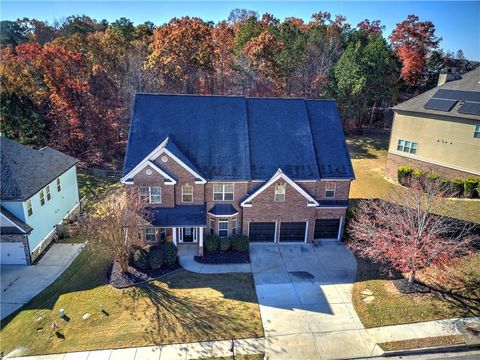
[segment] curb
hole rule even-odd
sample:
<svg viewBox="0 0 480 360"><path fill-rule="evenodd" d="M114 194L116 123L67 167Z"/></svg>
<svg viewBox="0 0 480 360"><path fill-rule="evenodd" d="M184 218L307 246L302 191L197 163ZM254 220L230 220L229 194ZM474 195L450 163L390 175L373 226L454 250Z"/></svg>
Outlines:
<svg viewBox="0 0 480 360"><path fill-rule="evenodd" d="M421 348L411 349L388 351L384 351L382 356L386 357L401 356L414 355L431 354L447 352L458 352L467 351L480 350L480 344L470 345L464 344L466 345L460 345L444 346Z"/></svg>

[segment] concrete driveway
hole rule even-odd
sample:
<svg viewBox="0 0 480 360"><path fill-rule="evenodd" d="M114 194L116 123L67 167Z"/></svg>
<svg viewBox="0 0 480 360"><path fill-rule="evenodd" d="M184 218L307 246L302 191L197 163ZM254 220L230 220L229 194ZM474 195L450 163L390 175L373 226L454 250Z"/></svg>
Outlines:
<svg viewBox="0 0 480 360"><path fill-rule="evenodd" d="M352 287L355 279L357 263L353 254L340 242L324 241L317 245L303 244L286 245L254 244L250 245L251 266L254 277L266 339L266 352L269 358L302 359L337 359L361 357L371 355L375 344L360 330L364 329L352 305L351 298Z"/></svg>
<svg viewBox="0 0 480 360"><path fill-rule="evenodd" d="M82 244L54 244L44 255L40 260L37 265L28 266L14 265L1 265L0 271L1 285L1 297L0 315L2 319L20 308L54 281L59 275L63 273L85 246Z"/></svg>

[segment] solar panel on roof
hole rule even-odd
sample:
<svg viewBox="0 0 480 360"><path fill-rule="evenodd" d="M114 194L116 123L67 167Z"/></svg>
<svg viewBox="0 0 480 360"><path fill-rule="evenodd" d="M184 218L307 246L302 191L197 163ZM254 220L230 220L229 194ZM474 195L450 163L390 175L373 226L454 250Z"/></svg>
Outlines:
<svg viewBox="0 0 480 360"><path fill-rule="evenodd" d="M458 112L463 114L480 115L480 103L470 102L466 102L459 108Z"/></svg>
<svg viewBox="0 0 480 360"><path fill-rule="evenodd" d="M432 98L445 99L461 101L478 102L480 102L480 92L472 91L452 90L444 89L440 89L434 94Z"/></svg>
<svg viewBox="0 0 480 360"><path fill-rule="evenodd" d="M449 112L457 102L457 100L449 100L443 99L431 98L424 106L425 110L426 109Z"/></svg>

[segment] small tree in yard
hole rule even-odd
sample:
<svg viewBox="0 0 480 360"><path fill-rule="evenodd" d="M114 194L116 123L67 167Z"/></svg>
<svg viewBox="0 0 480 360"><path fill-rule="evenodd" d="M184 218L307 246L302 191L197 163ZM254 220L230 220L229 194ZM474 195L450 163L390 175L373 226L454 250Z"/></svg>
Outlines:
<svg viewBox="0 0 480 360"><path fill-rule="evenodd" d="M82 227L89 239L89 244L94 250L103 252L113 260L117 261L122 272L127 272L130 252L133 246L138 242L137 237L137 232L139 227L146 224L145 215L145 204L139 200L138 193L134 190L124 188L120 188L107 195L105 199L95 205L92 211L82 222Z"/></svg>
<svg viewBox="0 0 480 360"><path fill-rule="evenodd" d="M419 180L413 179L409 185L410 189L401 188L396 190L392 190L391 198L392 202L380 200L361 200L355 210L348 226L349 239L348 246L360 256L373 260L388 269L394 269L408 274L409 283L414 283L417 270L430 266L436 266L441 269L450 260L469 253L471 246L473 225L452 218L448 216L453 205L446 200L445 196L448 195L439 182L432 181L423 183Z"/></svg>

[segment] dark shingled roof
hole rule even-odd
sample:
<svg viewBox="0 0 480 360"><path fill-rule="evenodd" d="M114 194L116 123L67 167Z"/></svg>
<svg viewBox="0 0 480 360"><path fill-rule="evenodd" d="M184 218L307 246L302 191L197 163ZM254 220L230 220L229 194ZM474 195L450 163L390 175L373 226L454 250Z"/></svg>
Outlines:
<svg viewBox="0 0 480 360"><path fill-rule="evenodd" d="M348 207L349 203L348 200L318 200L320 206L323 207Z"/></svg>
<svg viewBox="0 0 480 360"><path fill-rule="evenodd" d="M425 106L432 98L449 99L453 98L458 99L457 95L465 95L463 100L473 100L477 99L480 93L480 67L462 75L461 79L451 81L436 87L408 100L393 107L396 112L412 112L425 114L438 115L467 119L480 120L480 116L468 113L462 113L461 109L464 102L458 100L451 110L445 111L431 109L429 105ZM474 95L473 99L470 95Z"/></svg>
<svg viewBox="0 0 480 360"><path fill-rule="evenodd" d="M207 212L210 214L217 216L226 216L233 215L239 212L238 211L238 210L233 207L233 205L229 204L216 204Z"/></svg>
<svg viewBox="0 0 480 360"><path fill-rule="evenodd" d="M335 101L331 100L316 100L265 98L249 98L237 96L166 95L158 94L136 94L124 167L124 176L129 172L168 137L167 149L207 180L214 181L243 180L267 180L280 168L288 176L294 180L312 180L334 178L353 179L354 175Z"/></svg>
<svg viewBox="0 0 480 360"><path fill-rule="evenodd" d="M14 235L19 234L26 234L30 233L33 229L28 225L23 222L19 219L13 214L5 208L2 206L0 206L0 210L1 214L5 216L6 218L19 227L20 228L14 227L0 227L0 232L2 235L5 234L10 234Z"/></svg>
<svg viewBox="0 0 480 360"><path fill-rule="evenodd" d="M73 166L79 161L74 158L51 148L47 147L40 150L36 150L18 143L2 136L0 140L1 164L1 199L22 201L26 200Z"/></svg>
<svg viewBox="0 0 480 360"><path fill-rule="evenodd" d="M205 205L181 205L174 208L161 208L157 207L155 208L151 207L146 209L151 224L156 227L167 227L176 226L180 227L185 226L206 226Z"/></svg>

